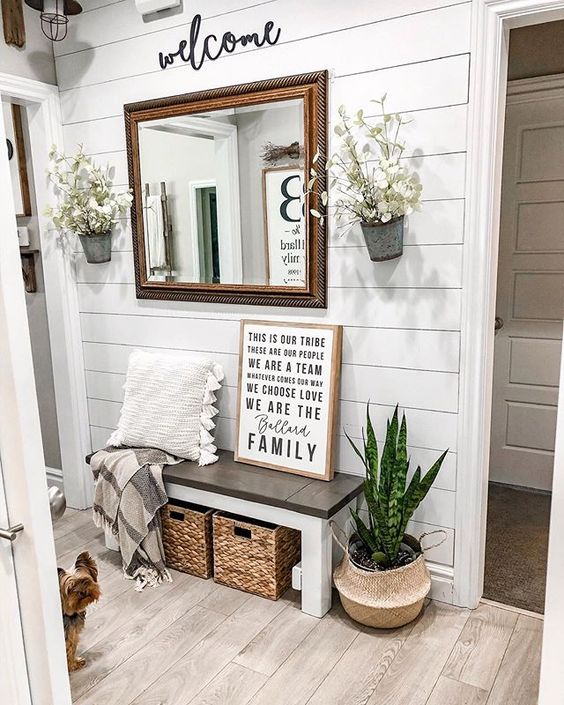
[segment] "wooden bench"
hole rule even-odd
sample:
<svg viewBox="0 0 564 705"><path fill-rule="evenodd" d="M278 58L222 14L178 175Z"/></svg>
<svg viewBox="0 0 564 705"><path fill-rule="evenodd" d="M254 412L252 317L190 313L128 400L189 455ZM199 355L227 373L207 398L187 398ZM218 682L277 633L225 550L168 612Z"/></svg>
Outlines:
<svg viewBox="0 0 564 705"><path fill-rule="evenodd" d="M328 482L272 470L233 461L233 452L220 450L218 463L202 467L191 461L164 467L163 477L169 498L191 502L300 530L302 539L301 572L302 611L320 618L331 608L332 568L338 553L333 550L329 520L334 519L344 528L349 516L348 506L356 507L358 495L362 492L363 478L336 472L334 479Z"/></svg>

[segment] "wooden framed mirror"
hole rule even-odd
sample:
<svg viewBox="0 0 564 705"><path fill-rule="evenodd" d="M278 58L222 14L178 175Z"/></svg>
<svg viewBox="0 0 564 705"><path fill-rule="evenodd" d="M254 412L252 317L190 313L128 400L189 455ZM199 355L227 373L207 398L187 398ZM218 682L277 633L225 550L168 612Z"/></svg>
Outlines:
<svg viewBox="0 0 564 705"><path fill-rule="evenodd" d="M319 164L325 164L327 137L327 71L323 71L124 105L130 185L133 191L132 228L137 298L284 306L326 307L326 225L310 213L310 209L321 210L317 193L304 196L304 185L309 179L315 153L319 153ZM316 189L325 190L325 177L322 173Z"/></svg>

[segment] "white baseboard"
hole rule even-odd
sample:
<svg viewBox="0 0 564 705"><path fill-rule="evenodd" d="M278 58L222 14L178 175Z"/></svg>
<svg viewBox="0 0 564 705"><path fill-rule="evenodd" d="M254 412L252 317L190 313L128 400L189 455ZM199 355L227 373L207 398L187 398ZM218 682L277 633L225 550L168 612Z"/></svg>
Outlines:
<svg viewBox="0 0 564 705"><path fill-rule="evenodd" d="M452 604L454 600L453 593L454 568L445 566L427 561L427 566L431 576L431 586L430 597L437 601Z"/></svg>
<svg viewBox="0 0 564 705"><path fill-rule="evenodd" d="M61 469L49 467L47 465L46 470L47 480L48 486L56 486L62 490L63 490L63 474Z"/></svg>

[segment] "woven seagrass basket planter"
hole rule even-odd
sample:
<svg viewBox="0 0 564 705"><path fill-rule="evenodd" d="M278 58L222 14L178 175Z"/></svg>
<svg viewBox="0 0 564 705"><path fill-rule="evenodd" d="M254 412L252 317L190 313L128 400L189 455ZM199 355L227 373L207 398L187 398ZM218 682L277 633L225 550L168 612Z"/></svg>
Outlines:
<svg viewBox="0 0 564 705"><path fill-rule="evenodd" d="M171 568L203 578L210 578L213 573L213 541L212 518L214 510L206 507L176 500L170 502L161 509L162 535L167 567Z"/></svg>
<svg viewBox="0 0 564 705"><path fill-rule="evenodd" d="M431 582L419 541L406 533L404 542L420 554L412 563L396 569L374 572L363 569L353 564L346 550L342 561L334 572L334 581L339 593L344 608L351 618L360 623L371 627L382 628L394 628L405 625L416 618L422 610L425 599L431 587Z"/></svg>
<svg viewBox="0 0 564 705"><path fill-rule="evenodd" d="M271 599L276 600L290 587L292 568L300 560L301 544L301 536L299 531L286 527L269 524L217 511L213 517L214 569L214 581L235 588Z"/></svg>

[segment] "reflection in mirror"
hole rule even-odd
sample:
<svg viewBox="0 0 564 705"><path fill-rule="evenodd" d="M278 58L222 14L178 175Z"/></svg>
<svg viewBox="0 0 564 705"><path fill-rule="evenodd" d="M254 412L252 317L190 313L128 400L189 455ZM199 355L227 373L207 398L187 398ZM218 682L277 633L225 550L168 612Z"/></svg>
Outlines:
<svg viewBox="0 0 564 705"><path fill-rule="evenodd" d="M139 122L139 160L142 197L146 273L148 281L272 286L305 287L307 279L307 246L303 199L304 161L304 99L298 98Z"/></svg>

